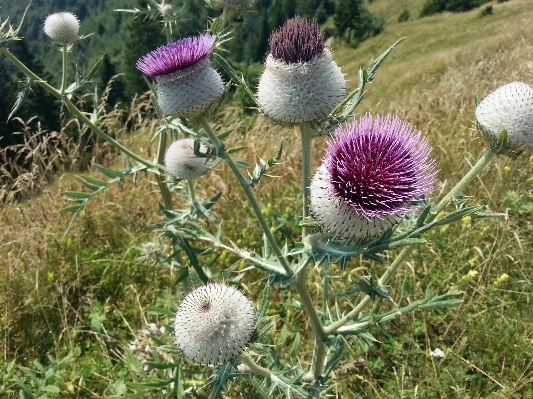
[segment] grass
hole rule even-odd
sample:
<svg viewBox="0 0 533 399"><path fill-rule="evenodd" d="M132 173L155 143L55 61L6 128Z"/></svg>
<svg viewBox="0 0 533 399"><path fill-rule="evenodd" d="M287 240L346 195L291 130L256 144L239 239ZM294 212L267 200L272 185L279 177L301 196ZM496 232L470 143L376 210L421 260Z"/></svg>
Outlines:
<svg viewBox="0 0 533 399"><path fill-rule="evenodd" d="M428 246L417 248L392 284L394 301L406 303L421 298L430 282L437 293L460 286L465 303L459 308L409 314L371 331L380 342L372 345L361 339L348 340L348 355L334 375L333 397L344 398L360 393L363 398L532 398L533 323L530 317L531 276L533 248L533 155L528 151L516 160L499 159L464 193L472 203L487 204L489 211L509 213L506 218L462 221L454 226L430 233ZM69 174L60 175L38 195L0 209L0 291L3 367L7 373L11 359L39 374L33 359L49 365L48 353L59 359L73 351L77 356L49 382L61 388L61 397L100 397L121 392L123 382L137 378L143 367L121 355L147 324L168 325L169 316L149 310L154 306L173 311L178 294L175 269L154 265L150 257L141 260L144 243L159 239L144 227L159 220L156 187L143 177L136 186L127 182L124 191L112 186L104 198L93 200L66 240L61 238L71 216L57 211L65 205L60 191L82 189L81 184ZM481 98L497 87L512 80L532 81L533 34L524 21L533 19L533 4L527 1L493 2L494 14L481 19L478 10L462 14L444 14L415 20L422 2L376 0L369 5L373 11L388 10L386 31L353 50L335 43L335 55L354 87L358 69L401 37L408 36L380 69L358 111L394 112L410 121L430 137L440 169L441 192L453 185L481 153L484 146L472 130L474 92ZM215 127L236 129L232 141L249 148L240 156L251 162L274 154L281 135L285 141L284 163L272 171L280 177L263 182L256 190L280 242L295 240L299 233L292 220L299 214L300 200L297 189L299 162L298 141L294 132L275 126L261 116L246 117L238 110L228 108L215 118ZM220 164L216 172L199 179L200 197L209 197L219 191L225 192L216 209L230 239L255 249L260 245L260 237L250 236L256 225L234 210L246 207L237 185L227 168ZM299 331L302 335L303 362L310 359L309 327L293 299L282 291L275 292L269 313L287 324L287 340L277 344L291 348ZM382 268L368 261L350 263L345 271L333 268L334 290L352 289L371 266ZM131 138L134 147L153 155L155 146L144 130ZM243 277L243 286L253 298L259 297L261 273ZM188 367L188 386L202 387L201 368ZM226 397L239 397L250 389L245 383L231 385ZM217 264L228 267L238 260L222 252ZM407 6L412 20L397 24L397 16ZM445 360L428 355L436 347L447 353ZM347 297L340 302L344 310L354 306L355 298ZM316 159L320 159L324 142L315 142ZM320 298L321 288L311 282L314 298ZM137 364L137 373L130 373L124 364ZM107 164L121 168L121 160L107 160ZM199 389L195 397L202 397L209 391Z"/></svg>

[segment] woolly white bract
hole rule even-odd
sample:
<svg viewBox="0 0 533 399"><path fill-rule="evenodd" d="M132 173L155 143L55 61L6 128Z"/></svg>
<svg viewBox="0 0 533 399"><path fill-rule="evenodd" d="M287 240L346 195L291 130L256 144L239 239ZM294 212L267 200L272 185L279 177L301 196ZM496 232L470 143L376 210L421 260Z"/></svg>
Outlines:
<svg viewBox="0 0 533 399"><path fill-rule="evenodd" d="M190 179L194 179L201 176L209 170L209 162L207 158L198 156L194 154L194 139L190 138L184 138L176 141L169 146L165 155L165 165L170 174L177 178L186 180ZM207 150L206 146L200 145L200 152L204 154Z"/></svg>
<svg viewBox="0 0 533 399"><path fill-rule="evenodd" d="M255 317L253 305L240 291L228 285L219 283L209 283L193 290L183 299L178 308L174 324L176 341L185 356L198 363L203 364L215 365L222 364L242 354L254 331Z"/></svg>
<svg viewBox="0 0 533 399"><path fill-rule="evenodd" d="M44 22L44 33L53 41L59 43L71 43L77 39L80 25L79 21L75 15L69 12L60 12L49 15Z"/></svg>
<svg viewBox="0 0 533 399"><path fill-rule="evenodd" d="M520 148L526 148L533 149L533 87L528 84L521 82L511 82L495 90L479 103L475 112L476 118L480 124L484 127L496 138L503 130L507 131L508 140L511 144Z"/></svg>
<svg viewBox="0 0 533 399"><path fill-rule="evenodd" d="M303 123L322 119L328 116L342 101L346 93L346 82L340 69L332 58L331 52L326 49L323 53L306 62L289 64L275 58L271 55L268 56L265 65L265 69L260 79L258 90L258 100L261 110L270 118L276 121L291 123Z"/></svg>

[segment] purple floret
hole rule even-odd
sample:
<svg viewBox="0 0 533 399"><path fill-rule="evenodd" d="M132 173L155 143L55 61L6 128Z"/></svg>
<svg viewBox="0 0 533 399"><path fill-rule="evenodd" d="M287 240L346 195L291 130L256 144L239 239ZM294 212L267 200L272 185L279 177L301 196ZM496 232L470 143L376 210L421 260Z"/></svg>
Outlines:
<svg viewBox="0 0 533 399"><path fill-rule="evenodd" d="M372 115L368 114L361 118L360 122L355 121L344 128L337 129L335 139L329 141L325 161L331 179L330 183L335 196L341 199L350 206L359 214L368 219L381 218L391 215L404 215L409 209L408 205L433 190L437 181L436 161L431 156L431 148L427 140L421 137L421 132L415 133L413 127L395 116L387 116L383 121L377 116L373 124Z"/></svg>
<svg viewBox="0 0 533 399"><path fill-rule="evenodd" d="M208 56L213 48L214 44L214 37L207 33L194 37L188 37L160 47L140 58L136 64L137 68L145 74L153 78L154 77L169 74L178 70L182 70L195 64L202 59Z"/></svg>
<svg viewBox="0 0 533 399"><path fill-rule="evenodd" d="M307 62L324 51L324 37L320 28L316 23L297 16L289 20L280 28L273 33L270 39L271 53L274 58L278 59L290 64Z"/></svg>

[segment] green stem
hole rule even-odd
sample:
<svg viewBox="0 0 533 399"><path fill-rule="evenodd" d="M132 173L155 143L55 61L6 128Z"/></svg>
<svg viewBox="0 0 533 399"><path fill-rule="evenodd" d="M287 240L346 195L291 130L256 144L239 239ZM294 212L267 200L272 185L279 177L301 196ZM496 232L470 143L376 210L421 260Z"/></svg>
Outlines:
<svg viewBox="0 0 533 399"><path fill-rule="evenodd" d="M261 209L245 177L243 176L238 167L231 157L225 149L223 144L211 127L205 116L201 116L199 120L206 133L215 147L219 157L225 160L239 182L265 235L269 244L288 277L292 276L293 272L276 241L264 217L261 212Z"/></svg>
<svg viewBox="0 0 533 399"><path fill-rule="evenodd" d="M328 335L335 334L338 329L346 324L350 321L357 317L361 311L362 311L371 300L370 296L366 295L361 301L358 305L342 318L335 322L325 327L324 330L325 334ZM406 246L402 250L395 259L388 267L384 273L379 280L379 284L385 284L392 275L398 268L403 261L410 253L412 249L412 246Z"/></svg>
<svg viewBox="0 0 533 399"><path fill-rule="evenodd" d="M62 60L63 58L62 67L62 79L60 91L61 96L64 95L66 87L67 77L67 69L68 49L68 43L67 45L66 43L62 45Z"/></svg>
<svg viewBox="0 0 533 399"><path fill-rule="evenodd" d="M265 368L264 368L256 363L248 356L244 354L242 356L241 354L241 359L242 363L246 365L251 372L255 374L260 375L268 379L275 377L273 373L269 370Z"/></svg>
<svg viewBox="0 0 533 399"><path fill-rule="evenodd" d="M312 148L312 136L308 124L296 125L300 131L302 147L302 184L303 206L302 216L304 221L310 214L309 203L310 192L312 160L311 156ZM304 240L308 233L308 228L304 226L302 229L302 240Z"/></svg>
<svg viewBox="0 0 533 399"><path fill-rule="evenodd" d="M489 150L486 150L475 165L471 169L444 197L440 200L438 204L431 208L431 214L435 217L457 194L461 193L465 188L480 172L484 167L486 167L497 154Z"/></svg>
<svg viewBox="0 0 533 399"><path fill-rule="evenodd" d="M88 126L93 132L119 150L133 159L150 168L161 171L165 171L163 167L146 160L126 148L104 132L91 121L68 99L63 96L60 92L43 80L29 69L6 48L0 46L0 53L4 54L16 67L28 77L33 80L39 85L56 97L63 101L68 108L77 118Z"/></svg>
<svg viewBox="0 0 533 399"><path fill-rule="evenodd" d="M319 316L309 294L307 286L307 279L308 271L307 267L313 258L309 257L303 261L304 263L295 277L295 285L300 298L301 303L310 321L311 328L315 337L315 342L311 369L312 379L317 379L322 375L326 354L324 343L323 341L326 336Z"/></svg>
<svg viewBox="0 0 533 399"><path fill-rule="evenodd" d="M164 181L164 177L160 175L156 175L156 180L160 189L160 190L166 210L172 210L173 206L171 193L167 185ZM160 131L159 136L158 148L157 155L157 163L160 165L164 163L164 158L166 149L167 129Z"/></svg>

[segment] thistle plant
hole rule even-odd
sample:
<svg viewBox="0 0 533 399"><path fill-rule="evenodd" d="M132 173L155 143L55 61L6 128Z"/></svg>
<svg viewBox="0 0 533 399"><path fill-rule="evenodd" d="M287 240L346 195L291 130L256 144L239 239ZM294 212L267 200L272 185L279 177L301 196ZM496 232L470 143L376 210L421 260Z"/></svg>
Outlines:
<svg viewBox="0 0 533 399"><path fill-rule="evenodd" d="M18 39L18 30L2 23L1 50L29 79L54 94L86 126L124 154L128 167L118 171L94 165L108 180L81 177L82 182L89 191L64 193L74 204L64 209L77 213L85 209L90 200L110 186L142 171L156 178L161 196L162 219L149 227L168 242L168 253L159 258L162 267L177 268L180 277L172 333L158 337L160 348L176 358L175 363L151 365L166 372L164 379L148 374L134 385L139 392L132 393L184 398L188 372L197 363L209 371L213 398L239 379L265 397L326 397L332 386L331 374L345 354L345 343L348 338L376 341L371 331L413 310L452 307L461 303L459 290L435 293L428 283L425 297L397 306L398 288L387 284L405 263L413 247L426 244L424 236L429 230L470 217L496 216L483 213L484 207L459 200L463 190L495 156L532 148L532 86L516 82L496 90L476 107L477 129L490 147L460 182L441 198L436 198L438 167L422 127L415 127L394 115L357 115L354 110L364 98L365 87L397 42L360 73L359 87L347 94L345 77L324 42L323 34L318 24L296 16L272 34L264 69L254 98L262 115L301 134L301 176L302 216L300 221L301 239L291 247L280 245L256 197L255 188L276 173L282 179L283 146L247 173L242 170L250 165L236 158L240 149L229 149L227 131L216 132L209 121L218 99L227 100L229 89L209 59L215 53L218 64L236 84L247 85L223 60L223 45L231 28L228 13L245 10L252 2L211 1L224 12L211 22L208 33L173 41L170 27L168 7L151 0L146 10L121 10L162 19L169 43L141 56L136 67L153 80L154 106L161 111L161 122L155 128L160 140L156 160L149 161L112 139L70 101L81 85L67 85L65 68L61 88L56 90L23 65L7 48L9 41ZM217 219L217 202L221 194L202 201L192 181L215 169L221 161L228 165L249 204L265 243L259 250L250 250L243 235L241 246L225 237L223 224ZM284 319L268 314L268 308L283 305L272 302L271 291L291 293L311 330L297 332L313 345L312 357L306 354L310 347L295 346L289 353L282 352L277 331ZM358 263L362 258L373 262L366 275L347 293L332 292L331 276L338 264L342 270ZM67 24L71 29L77 19L67 12L46 21L46 34L63 46L63 57L77 32L52 23ZM321 288L319 301L309 290L310 272ZM240 261L231 265L218 260L223 250ZM345 309L336 297L350 294L354 307ZM322 140L322 152L311 153L312 140ZM243 291L251 281L261 289ZM86 86L93 71L80 83ZM313 165L313 159L322 159L321 164ZM183 208L175 208L178 197ZM247 92L254 93L254 88L245 87Z"/></svg>

